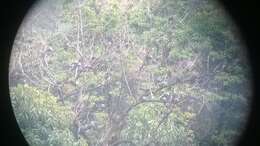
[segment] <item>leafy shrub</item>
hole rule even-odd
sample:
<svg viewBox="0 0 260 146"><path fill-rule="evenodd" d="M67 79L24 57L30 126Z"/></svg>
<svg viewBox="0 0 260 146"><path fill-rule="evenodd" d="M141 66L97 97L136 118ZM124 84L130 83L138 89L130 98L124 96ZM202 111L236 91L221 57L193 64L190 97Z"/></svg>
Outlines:
<svg viewBox="0 0 260 146"><path fill-rule="evenodd" d="M23 85L19 84L18 86L10 89L11 91L12 104L14 109L16 118L19 125L25 137L30 145L44 146L46 145L65 146L63 145L74 146L88 145L83 140L75 142L76 141L70 129L72 125L72 120L74 116L69 106L63 106L57 103L57 98L44 91L38 89L27 85Z"/></svg>

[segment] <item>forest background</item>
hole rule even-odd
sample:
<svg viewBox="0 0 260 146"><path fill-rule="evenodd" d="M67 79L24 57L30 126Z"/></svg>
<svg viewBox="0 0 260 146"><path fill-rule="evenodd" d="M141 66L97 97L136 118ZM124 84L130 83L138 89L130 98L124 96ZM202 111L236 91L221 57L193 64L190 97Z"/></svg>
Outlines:
<svg viewBox="0 0 260 146"><path fill-rule="evenodd" d="M239 37L239 33L235 26L222 7L213 1L207 0L90 0L73 0L53 1L49 0L39 3L41 7L35 6L20 29L13 48L10 69L10 83L12 103L17 120L22 131L30 145L107 146L208 146L231 146L240 134L246 121L251 94L249 70L243 45Z"/></svg>

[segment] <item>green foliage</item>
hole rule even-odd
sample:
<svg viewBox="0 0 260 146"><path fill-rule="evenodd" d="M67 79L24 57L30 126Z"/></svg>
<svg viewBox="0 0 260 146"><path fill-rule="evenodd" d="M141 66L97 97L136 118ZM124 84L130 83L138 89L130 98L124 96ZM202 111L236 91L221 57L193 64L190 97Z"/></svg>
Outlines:
<svg viewBox="0 0 260 146"><path fill-rule="evenodd" d="M125 146L131 145L144 146L162 145L167 146L186 146L231 145L238 136L241 128L244 124L250 96L250 87L249 68L242 50L243 46L237 36L237 32L234 25L219 6L207 0L79 0L75 1L64 0L60 6L61 13L54 14L53 23L57 29L43 31L40 26L46 23L36 24L36 20L28 24L31 29L22 31L17 40L13 53L14 59L10 66L11 93L14 110L19 124L25 136L31 145L56 145ZM51 16L40 10L39 15ZM42 30L36 33L29 30Z"/></svg>
<svg viewBox="0 0 260 146"><path fill-rule="evenodd" d="M93 7L94 3L94 1L92 2L87 2L89 3L85 5L83 10L86 16L87 21L88 20L86 25L87 25L89 29L95 32L100 32L98 33L105 32L112 32L116 30L117 26L120 22L119 22L121 15L120 17L119 9L117 3L111 3L109 4L105 7L100 8L98 11L96 7L98 6ZM95 7L96 9L94 9Z"/></svg>
<svg viewBox="0 0 260 146"><path fill-rule="evenodd" d="M17 87L11 88L11 98L17 121L25 137L28 141L30 145L52 145L61 146L65 145L78 146L88 145L82 140L77 142L74 138L70 130L70 128L72 125L73 114L68 106L63 106L58 103L56 98L48 93L27 85L18 85Z"/></svg>
<svg viewBox="0 0 260 146"><path fill-rule="evenodd" d="M170 54L171 61L172 60L178 61L181 60L190 59L192 58L194 53L193 54L192 50L183 50L185 49L179 50L175 49L171 49Z"/></svg>
<svg viewBox="0 0 260 146"><path fill-rule="evenodd" d="M128 133L126 136L131 139L134 139L138 145L145 145L151 141L155 141L160 138L160 143L164 145L176 145L180 146L184 144L188 145L194 143L194 136L193 131L187 128L187 124L192 118L194 114L188 112L182 113L178 110L174 110L174 112L169 115L169 118L165 119L162 117L167 113L165 107L162 106L162 104L147 104L140 106L130 113L129 118L129 125L124 133ZM160 120L165 120L164 122L160 124Z"/></svg>
<svg viewBox="0 0 260 146"><path fill-rule="evenodd" d="M131 26L134 31L135 29L135 32L140 33L141 33L150 29L149 21L146 11L143 9L138 9L136 10L131 11L133 12L129 12L128 20L130 25L130 28Z"/></svg>

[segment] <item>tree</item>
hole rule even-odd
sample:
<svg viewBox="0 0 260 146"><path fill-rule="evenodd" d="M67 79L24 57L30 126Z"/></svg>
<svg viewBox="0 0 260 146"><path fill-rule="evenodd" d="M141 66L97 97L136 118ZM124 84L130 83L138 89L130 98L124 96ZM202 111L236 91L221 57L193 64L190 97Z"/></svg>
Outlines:
<svg viewBox="0 0 260 146"><path fill-rule="evenodd" d="M54 9L52 17L55 21L49 19L40 21L31 13L18 35L14 45L10 67L10 82L14 109L18 116L18 123L22 125L29 121L26 116L32 116L35 122L29 125L37 125L37 122L45 122L41 119L55 118L52 126L47 128L47 132L41 132L42 126L31 127L25 126L20 128L32 144L83 145L98 145L102 146L137 145L143 146L158 145L231 145L239 135L245 122L250 94L250 79L248 63L242 51L244 47L236 36L238 31L230 19L219 5L208 0L191 0L187 1L179 0L153 0L145 1L133 0L129 1L121 0L104 0L72 1L68 0L59 2L50 8ZM49 3L38 11L39 17L48 17L50 9ZM68 118L63 117L66 124L60 127L58 116L68 114ZM55 110L49 115L43 115L38 113L48 113L49 108ZM45 134L52 133L58 139L52 139ZM49 101L53 107L40 103ZM33 108L37 113L28 114ZM27 104L22 101L31 99ZM59 127L55 131L52 127ZM24 104L19 106L20 101ZM22 108L24 112L20 114Z"/></svg>

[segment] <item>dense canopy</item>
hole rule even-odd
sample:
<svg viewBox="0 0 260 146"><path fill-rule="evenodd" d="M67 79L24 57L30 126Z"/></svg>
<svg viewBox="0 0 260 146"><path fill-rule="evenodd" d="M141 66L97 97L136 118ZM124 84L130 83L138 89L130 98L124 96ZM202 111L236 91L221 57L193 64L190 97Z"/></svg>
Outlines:
<svg viewBox="0 0 260 146"><path fill-rule="evenodd" d="M213 0L63 0L57 1L45 0L35 5L19 29L13 48L10 66L9 78L11 97L15 115L22 132L30 145L35 146L44 146L48 145L59 146L232 146L243 130L249 109L251 91L250 84L250 69L247 61L245 49L236 26L220 5Z"/></svg>

